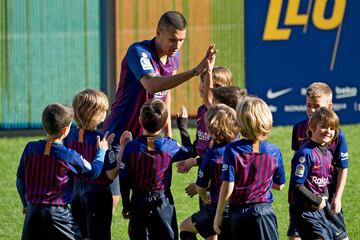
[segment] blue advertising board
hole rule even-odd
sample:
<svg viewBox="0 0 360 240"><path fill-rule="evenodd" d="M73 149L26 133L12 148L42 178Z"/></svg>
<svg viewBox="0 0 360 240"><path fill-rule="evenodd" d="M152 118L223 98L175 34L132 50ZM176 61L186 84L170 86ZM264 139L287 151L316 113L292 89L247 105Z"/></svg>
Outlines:
<svg viewBox="0 0 360 240"><path fill-rule="evenodd" d="M245 1L245 69L246 87L249 93L260 97L268 103L273 114L275 125L284 125L293 124L306 118L305 99L306 87L313 82L325 82L333 89L333 107L339 116L342 123L355 123L360 122L360 100L358 92L360 85L360 1L353 0L349 1L345 0L260 0L252 1Z"/></svg>

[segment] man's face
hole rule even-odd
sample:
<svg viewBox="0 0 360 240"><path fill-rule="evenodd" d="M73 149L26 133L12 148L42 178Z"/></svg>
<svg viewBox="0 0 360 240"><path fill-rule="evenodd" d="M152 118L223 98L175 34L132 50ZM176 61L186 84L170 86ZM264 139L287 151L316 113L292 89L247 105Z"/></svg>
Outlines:
<svg viewBox="0 0 360 240"><path fill-rule="evenodd" d="M169 56L174 56L181 47L183 43L186 36L186 30L178 30L171 26L167 27L162 27L157 30L157 37L159 45L160 51L161 49L161 54Z"/></svg>
<svg viewBox="0 0 360 240"><path fill-rule="evenodd" d="M306 97L306 111L309 118L310 118L315 111L317 109L321 107L325 107L329 109L332 109L332 104L330 100L328 98L324 97L318 97L314 98Z"/></svg>

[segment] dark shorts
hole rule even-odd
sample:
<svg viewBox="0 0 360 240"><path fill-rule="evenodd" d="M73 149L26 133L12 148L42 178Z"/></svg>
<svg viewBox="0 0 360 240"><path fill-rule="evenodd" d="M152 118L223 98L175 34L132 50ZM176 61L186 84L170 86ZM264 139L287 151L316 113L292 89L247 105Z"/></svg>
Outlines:
<svg viewBox="0 0 360 240"><path fill-rule="evenodd" d="M71 206L75 222L77 223L81 231L83 238L89 238L93 240L102 239L107 240L111 240L111 232L112 210L112 195L109 186L105 185L96 185L80 184L76 184L73 199Z"/></svg>
<svg viewBox="0 0 360 240"><path fill-rule="evenodd" d="M275 213L270 203L261 203L252 205L244 206L230 206L230 219L231 231L232 239L249 239L274 240L279 239L277 228L277 221Z"/></svg>
<svg viewBox="0 0 360 240"><path fill-rule="evenodd" d="M160 192L138 193L134 192L131 198L131 205L129 225L129 235L130 239L154 239L169 240L178 239L178 228L177 224L175 207L171 193L166 193Z"/></svg>
<svg viewBox="0 0 360 240"><path fill-rule="evenodd" d="M74 240L78 240L82 239L80 231L77 225L74 221L71 210L68 206L62 206L40 205L28 204L27 210L25 218L24 223L22 234L22 240L30 240L49 239L56 240L61 239Z"/></svg>
<svg viewBox="0 0 360 240"><path fill-rule="evenodd" d="M326 218L328 219L331 225L332 232L335 240L341 240L346 238L347 236L344 219L342 212L342 210L340 213L333 215L331 213L331 204L327 203L326 207L324 210Z"/></svg>
<svg viewBox="0 0 360 240"><path fill-rule="evenodd" d="M216 212L216 205L214 204L212 205L205 205L200 211L196 213L191 216L191 219L194 224L196 229L200 235L204 238L208 238L208 237L216 235L216 233L213 228L213 225ZM227 208L224 212L222 225L221 229L221 233L223 233L217 238L220 239L230 239L230 226L229 221L228 210Z"/></svg>
<svg viewBox="0 0 360 240"><path fill-rule="evenodd" d="M290 215L293 220L293 223L299 234L302 239L315 239L319 238L326 239L333 239L333 235L331 225L327 219L323 210L307 211L302 210L301 208L295 207L290 206Z"/></svg>
<svg viewBox="0 0 360 240"><path fill-rule="evenodd" d="M120 196L120 188L119 175L118 175L109 186L110 186L111 191L113 196Z"/></svg>
<svg viewBox="0 0 360 240"><path fill-rule="evenodd" d="M299 237L299 234L295 226L294 220L291 213L290 212L290 206L289 208L289 217L290 221L289 226L287 232L287 236L290 237Z"/></svg>

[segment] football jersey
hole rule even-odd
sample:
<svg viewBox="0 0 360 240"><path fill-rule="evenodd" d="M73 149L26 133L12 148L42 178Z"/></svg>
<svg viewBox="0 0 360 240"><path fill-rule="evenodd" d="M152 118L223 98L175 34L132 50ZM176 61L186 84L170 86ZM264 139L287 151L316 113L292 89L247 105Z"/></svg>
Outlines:
<svg viewBox="0 0 360 240"><path fill-rule="evenodd" d="M290 205L302 207L306 207L312 204L304 195L295 189L294 185L296 184L303 185L310 191L316 195L321 195L325 193L329 180L332 158L332 154L326 147L322 147L318 144L312 141L308 141L297 151L292 160L291 177L290 183L288 200Z"/></svg>
<svg viewBox="0 0 360 240"><path fill-rule="evenodd" d="M152 192L157 191L170 190L172 175L172 162L183 160L191 157L191 150L181 146L174 140L168 137L162 137L158 136L154 137L142 136L126 144L123 154L121 167L120 168L120 182L126 182L126 185L134 191L139 192Z"/></svg>
<svg viewBox="0 0 360 240"><path fill-rule="evenodd" d="M104 135L96 131L90 131L77 128L71 128L71 129L68 135L64 140L64 144L65 146L75 150L91 163L93 160L97 152L97 135L102 139ZM84 183L89 184L93 184L102 185L109 184L113 181L107 178L105 171L115 168L117 164L115 154L111 146L107 152L102 169L100 176L94 179L79 175L75 176L75 180Z"/></svg>
<svg viewBox="0 0 360 240"><path fill-rule="evenodd" d="M59 143L53 143L42 140L28 143L23 152L17 172L17 178L24 182L26 190L25 195L25 199L29 202L33 204L65 205L71 202L72 191L72 178L73 174L90 174L93 166L74 150L70 149ZM99 150L96 156L98 159L103 158L105 153L103 150Z"/></svg>
<svg viewBox="0 0 360 240"><path fill-rule="evenodd" d="M208 149L203 158L202 164L201 164L196 183L200 187L207 189L210 181L210 185L209 189L212 203L217 203L219 196L220 188L222 183L221 179L222 171L223 158L226 144L221 144L219 145L215 144L212 149Z"/></svg>
<svg viewBox="0 0 360 240"><path fill-rule="evenodd" d="M282 157L281 153L278 147L271 143L266 141L261 141L255 144L251 140L243 139L231 143L225 148L224 161L222 169L222 181L234 182L234 189L229 201L229 205L240 205L260 203L273 203L273 196L270 190L273 183L280 185L285 184L285 175Z"/></svg>
<svg viewBox="0 0 360 240"><path fill-rule="evenodd" d="M208 109L205 105L201 105L198 109L197 114L197 128L196 132L195 149L197 154L202 158L206 151L209 147L209 143L211 138L209 133L208 133L205 121L205 115Z"/></svg>
<svg viewBox="0 0 360 240"><path fill-rule="evenodd" d="M157 56L155 52L155 38L153 39L135 43L130 46L122 62L121 67L120 79L114 102L112 105L111 112L103 126L105 131L109 131L111 133L115 133L115 142L118 142L122 133L126 130L130 131L134 138L141 136L142 132L142 128L139 122L139 116L142 105L148 100L153 97L165 100L168 91L159 92L151 95L141 84L140 79L144 76L150 74L154 74L158 76L170 76L176 73L179 65L179 53L178 51L174 57L168 57L167 63L163 64Z"/></svg>

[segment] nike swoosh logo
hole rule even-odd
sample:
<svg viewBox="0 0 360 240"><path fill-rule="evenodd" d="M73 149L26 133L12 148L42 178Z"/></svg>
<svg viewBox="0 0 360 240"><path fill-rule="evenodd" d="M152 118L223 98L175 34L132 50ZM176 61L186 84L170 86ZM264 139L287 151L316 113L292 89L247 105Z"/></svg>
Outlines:
<svg viewBox="0 0 360 240"><path fill-rule="evenodd" d="M268 90L266 95L268 99L274 99L283 95L293 90L291 89L293 88L287 88L285 89L273 92L272 89L270 89Z"/></svg>

